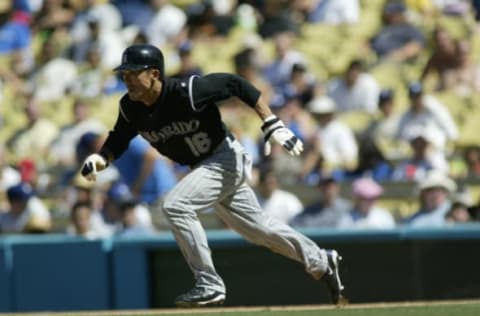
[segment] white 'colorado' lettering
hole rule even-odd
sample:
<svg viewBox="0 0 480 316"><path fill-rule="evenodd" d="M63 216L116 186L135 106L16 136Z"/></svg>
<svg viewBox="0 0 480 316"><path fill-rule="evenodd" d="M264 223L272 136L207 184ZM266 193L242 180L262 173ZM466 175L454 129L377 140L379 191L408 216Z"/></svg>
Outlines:
<svg viewBox="0 0 480 316"><path fill-rule="evenodd" d="M153 143L161 141L161 142L165 142L171 137L175 135L184 135L189 134L195 132L199 129L200 125L200 121L196 120L191 120L189 121L176 121L162 127L158 130L142 131L139 132L142 136L150 142Z"/></svg>

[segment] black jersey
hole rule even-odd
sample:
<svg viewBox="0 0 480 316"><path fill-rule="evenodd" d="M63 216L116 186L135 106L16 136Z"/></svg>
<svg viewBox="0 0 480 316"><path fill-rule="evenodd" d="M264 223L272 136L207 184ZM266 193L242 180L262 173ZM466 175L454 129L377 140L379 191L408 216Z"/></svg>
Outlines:
<svg viewBox="0 0 480 316"><path fill-rule="evenodd" d="M118 119L110 132L100 152L111 154L114 158L118 158L127 148L130 140L138 134L142 136L163 155L180 164L192 166L210 156L217 146L225 139L227 132L221 118L217 103L234 96L238 97L247 104L253 107L257 103L260 93L255 87L239 76L231 74L218 73L200 77L193 76L186 80L174 79L166 79L163 83L161 94L155 103L151 106L147 106L140 102L135 102L129 99L128 94L124 95L120 102Z"/></svg>

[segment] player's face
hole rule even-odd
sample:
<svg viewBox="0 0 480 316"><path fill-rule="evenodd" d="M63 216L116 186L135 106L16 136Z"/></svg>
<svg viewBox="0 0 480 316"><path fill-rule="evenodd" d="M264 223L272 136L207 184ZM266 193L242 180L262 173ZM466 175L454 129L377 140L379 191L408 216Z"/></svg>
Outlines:
<svg viewBox="0 0 480 316"><path fill-rule="evenodd" d="M151 70L147 69L148 70L130 71L130 70L122 72L122 78L126 85L127 86L129 98L133 101L144 101L146 96L150 94L155 80L155 76L153 74Z"/></svg>

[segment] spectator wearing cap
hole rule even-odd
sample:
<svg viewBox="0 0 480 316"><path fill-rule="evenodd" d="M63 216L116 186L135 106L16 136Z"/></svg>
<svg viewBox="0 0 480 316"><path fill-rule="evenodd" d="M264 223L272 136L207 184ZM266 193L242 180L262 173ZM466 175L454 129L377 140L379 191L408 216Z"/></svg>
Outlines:
<svg viewBox="0 0 480 316"><path fill-rule="evenodd" d="M29 184L21 183L16 185L12 186L7 189L7 198L9 205L7 212L0 212L0 232L7 234L32 233L47 233L51 228L51 217L48 209L41 199L38 198Z"/></svg>
<svg viewBox="0 0 480 316"><path fill-rule="evenodd" d="M377 109L377 103L380 90L379 86L375 78L365 70L363 61L358 59L354 59L349 64L342 77L333 79L327 85L327 95L334 100L337 106L337 110L341 112L357 111L373 114Z"/></svg>
<svg viewBox="0 0 480 316"><path fill-rule="evenodd" d="M383 194L383 187L371 178L361 178L356 180L352 184L352 191L354 203L353 208L345 215L340 219L337 227L341 229L348 229L352 228L365 229L390 229L395 227L395 221L391 213L387 210L377 205L378 198Z"/></svg>
<svg viewBox="0 0 480 316"><path fill-rule="evenodd" d="M317 96L308 104L308 109L314 119L318 123L318 127L313 137L309 142L310 147L307 151L302 171L302 175L307 175L312 172L319 172L340 169L345 171L355 169L358 161L358 146L353 131L345 124L336 118L336 106L333 100L326 96ZM316 167L322 162L320 170Z"/></svg>
<svg viewBox="0 0 480 316"><path fill-rule="evenodd" d="M438 152L435 152L434 142L436 137L433 130L429 128L424 128L411 133L409 142L411 149L411 156L402 161L398 162L391 178L396 181L417 181L425 177L430 170L439 170L443 172L448 172L449 166L445 156Z"/></svg>
<svg viewBox="0 0 480 316"><path fill-rule="evenodd" d="M452 205L452 196L455 194L457 186L454 180L447 176L444 172L433 170L427 174L424 178L419 181L417 187L418 191L419 207L418 211L411 216L405 219L405 224L411 227L443 227L446 223L446 216Z"/></svg>
<svg viewBox="0 0 480 316"><path fill-rule="evenodd" d="M383 7L382 18L383 24L379 31L374 35L369 44L381 62L387 60L397 62L407 61L418 56L424 47L425 43L425 38L421 31L416 27L408 22L406 16L406 7L402 0L388 0Z"/></svg>
<svg viewBox="0 0 480 316"><path fill-rule="evenodd" d="M371 120L362 135L362 139L369 139L373 141L376 146L377 146L387 159L393 159L398 157L401 152L396 136L400 117L395 108L395 92L391 89L382 89L379 94L377 104L377 116Z"/></svg>
<svg viewBox="0 0 480 316"><path fill-rule="evenodd" d="M290 221L290 225L296 227L335 227L338 225L339 221L351 208L351 203L340 195L340 186L335 176L331 175L320 179L316 187L319 193L317 199L310 204L299 214Z"/></svg>
<svg viewBox="0 0 480 316"><path fill-rule="evenodd" d="M412 138L412 134L416 134L419 130L430 129L435 137L431 139L434 150L439 155L444 155L448 142L453 142L458 138L459 134L457 126L447 108L431 95L425 95L423 89L421 82L413 82L408 85L408 89L410 102L410 106L401 116L396 136L399 140L409 142Z"/></svg>

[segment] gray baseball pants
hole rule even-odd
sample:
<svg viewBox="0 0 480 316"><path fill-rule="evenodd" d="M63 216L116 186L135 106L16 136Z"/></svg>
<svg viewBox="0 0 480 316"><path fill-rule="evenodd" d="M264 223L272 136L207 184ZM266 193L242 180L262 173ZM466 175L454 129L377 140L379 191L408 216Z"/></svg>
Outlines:
<svg viewBox="0 0 480 316"><path fill-rule="evenodd" d="M318 276L326 272L328 265L328 261L325 250L321 249L311 240L280 221L267 215L262 210L252 189L245 181L249 166L246 153L240 143L227 137L211 156L192 169L166 196L163 204L163 208L179 247L194 275L196 282L196 286L225 293L226 289L222 279L216 272L212 259L205 231L197 216L197 211L204 210L215 206L216 213L220 219L250 242L266 247L277 253L302 263L308 273Z"/></svg>

